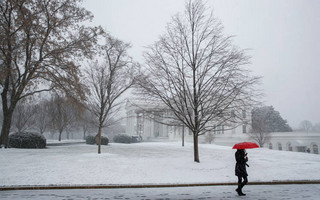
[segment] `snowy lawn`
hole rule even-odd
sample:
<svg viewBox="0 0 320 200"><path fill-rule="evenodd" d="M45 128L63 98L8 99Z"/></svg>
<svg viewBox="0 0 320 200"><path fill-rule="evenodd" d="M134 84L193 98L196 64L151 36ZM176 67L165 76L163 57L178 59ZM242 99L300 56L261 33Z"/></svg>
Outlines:
<svg viewBox="0 0 320 200"><path fill-rule="evenodd" d="M234 168L235 162L234 155L235 151L231 147L203 144L199 144L200 158L200 163L193 162L193 147L191 143L187 143L183 148L180 143L173 142L169 143L154 143L120 144L112 143L107 146L102 146L102 154L97 154L97 145L91 145L81 144L65 146L49 146L45 149L0 149L0 186L29 185L66 185L73 184L77 185L98 184L110 185L117 184L162 184L203 183L236 182L237 178L234 175ZM312 154L271 150L267 149L249 149L248 154L250 167L247 168L249 176L249 181L270 181L293 180L320 180L320 156Z"/></svg>

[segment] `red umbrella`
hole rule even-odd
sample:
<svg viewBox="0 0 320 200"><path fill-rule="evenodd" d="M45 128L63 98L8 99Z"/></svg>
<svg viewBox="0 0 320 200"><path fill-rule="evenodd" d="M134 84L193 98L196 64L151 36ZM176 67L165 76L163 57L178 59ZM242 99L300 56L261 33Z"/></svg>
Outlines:
<svg viewBox="0 0 320 200"><path fill-rule="evenodd" d="M252 142L240 142L242 143L238 143L234 145L232 149L248 149L255 148L259 148L259 147L256 143Z"/></svg>

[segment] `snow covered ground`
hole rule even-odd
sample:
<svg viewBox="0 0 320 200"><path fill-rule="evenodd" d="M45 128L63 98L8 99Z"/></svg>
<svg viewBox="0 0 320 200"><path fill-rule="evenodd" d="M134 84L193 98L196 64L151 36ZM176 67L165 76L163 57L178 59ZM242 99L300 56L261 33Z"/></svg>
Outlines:
<svg viewBox="0 0 320 200"><path fill-rule="evenodd" d="M230 147L205 144L199 144L200 158L200 163L193 162L193 147L191 143L187 143L183 148L180 143L173 142L167 143L149 142L151 143L123 144L112 143L107 146L102 146L102 154L97 154L97 145L91 145L81 144L62 146L49 146L45 149L0 149L0 186L43 185L84 185L101 184L105 185L124 184L167 184L202 183L236 182L236 178L234 175L234 168L235 162L234 155L235 151ZM320 155L264 149L248 149L248 154L250 167L247 168L249 175L249 181L271 181L294 180L320 180Z"/></svg>

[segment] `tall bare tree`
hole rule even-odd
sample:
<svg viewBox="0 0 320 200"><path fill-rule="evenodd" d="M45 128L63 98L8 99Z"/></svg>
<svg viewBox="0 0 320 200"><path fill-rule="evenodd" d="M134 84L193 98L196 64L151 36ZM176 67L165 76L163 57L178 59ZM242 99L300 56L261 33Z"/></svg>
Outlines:
<svg viewBox="0 0 320 200"><path fill-rule="evenodd" d="M99 140L98 147L98 153L101 154L101 131L103 127L106 127L112 125L110 123L118 119L117 115L120 107L120 103L119 99L121 95L131 87L134 81L134 69L135 65L132 61L131 57L129 57L127 51L130 47L130 45L108 35L106 38L106 42L103 48L105 52L105 60L103 64L99 64L98 62L92 64L90 69L87 73L88 77L88 86L92 94L87 98L88 102L88 108L96 118L96 125L98 128L98 136Z"/></svg>
<svg viewBox="0 0 320 200"><path fill-rule="evenodd" d="M65 97L62 97L58 95L56 95L52 97L49 108L50 122L51 129L56 130L58 131L59 135L58 140L61 141L62 139L62 133L68 129L76 120L76 111L75 104L69 99ZM66 137L69 139L69 136Z"/></svg>
<svg viewBox="0 0 320 200"><path fill-rule="evenodd" d="M36 109L35 105L20 102L17 106L13 114L13 128L17 130L18 132L22 132L26 130L31 128L34 123L35 113L36 115Z"/></svg>
<svg viewBox="0 0 320 200"><path fill-rule="evenodd" d="M96 40L98 28L91 28L81 25L85 21L92 19L90 12L79 6L80 0L68 0L64 1L60 0L2 0L0 3L0 36L1 40L0 47L0 89L3 112L3 123L1 131L0 145L8 146L8 136L10 129L12 119L12 115L17 104L20 100L37 93L51 90L55 87L59 87L75 97L79 97L83 96L80 89L79 79L78 60L91 54L92 46Z"/></svg>
<svg viewBox="0 0 320 200"><path fill-rule="evenodd" d="M50 101L44 100L42 100L36 105L35 106L36 111L35 116L35 121L33 127L37 130L38 130L40 134L43 134L47 129L49 125L49 112L48 114L49 105Z"/></svg>
<svg viewBox="0 0 320 200"><path fill-rule="evenodd" d="M307 133L311 130L313 126L312 127L312 122L311 122L308 120L303 120L302 122L301 120L300 127L302 130L307 132Z"/></svg>
<svg viewBox="0 0 320 200"><path fill-rule="evenodd" d="M87 110L85 110L81 113L80 118L78 121L78 128L79 126L82 130L83 134L83 138L85 141L88 132L89 132L94 129L94 122L93 118L94 118L91 112Z"/></svg>
<svg viewBox="0 0 320 200"><path fill-rule="evenodd" d="M255 91L254 86L260 78L251 76L249 71L243 66L249 63L249 57L245 55L244 50L241 50L232 45L231 37L227 37L223 35L223 28L220 22L210 13L205 8L204 3L200 0L186 2L184 15L175 15L167 26L166 33L161 36L159 40L149 47L145 55L146 63L146 73L139 78L140 93L147 98L157 101L162 101L171 111L175 118L179 119L193 134L194 156L194 161L199 163L198 137L203 134L211 130L218 125L225 124L229 122L240 123L239 121L242 109L248 109L252 102ZM232 110L234 114L231 115Z"/></svg>
<svg viewBox="0 0 320 200"><path fill-rule="evenodd" d="M271 117L273 114L273 109L268 109L272 107L264 107L260 108L254 108L252 111L252 120L251 125L252 129L249 134L251 139L255 140L259 145L261 147L263 147L265 143L269 141L271 137L269 132L272 132L273 127L272 126L269 122L271 121Z"/></svg>

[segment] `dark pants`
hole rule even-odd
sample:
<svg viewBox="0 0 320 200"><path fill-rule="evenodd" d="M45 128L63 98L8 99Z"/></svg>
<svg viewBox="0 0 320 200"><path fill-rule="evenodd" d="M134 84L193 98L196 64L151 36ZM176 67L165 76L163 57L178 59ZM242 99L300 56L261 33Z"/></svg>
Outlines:
<svg viewBox="0 0 320 200"><path fill-rule="evenodd" d="M242 176L238 176L238 189L240 189L240 190L246 185L248 181L247 176L243 176L242 178ZM243 177L243 182L242 180Z"/></svg>

